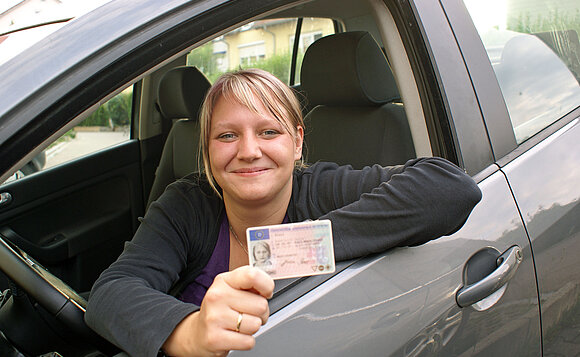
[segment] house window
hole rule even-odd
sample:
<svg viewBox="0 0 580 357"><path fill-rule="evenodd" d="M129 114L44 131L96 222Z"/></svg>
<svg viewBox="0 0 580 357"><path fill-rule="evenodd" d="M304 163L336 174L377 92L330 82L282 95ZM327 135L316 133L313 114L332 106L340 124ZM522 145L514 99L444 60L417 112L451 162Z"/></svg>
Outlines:
<svg viewBox="0 0 580 357"><path fill-rule="evenodd" d="M248 66L253 64L261 60L263 60L266 56L266 51L265 44L262 40L261 42L248 43L238 46L239 62L241 66Z"/></svg>
<svg viewBox="0 0 580 357"><path fill-rule="evenodd" d="M306 49L314 42L319 39L323 37L323 35L322 31L317 31L315 32L304 33L300 35L300 36L298 48L300 53L305 53ZM290 38L290 46L294 45L295 36L293 34Z"/></svg>

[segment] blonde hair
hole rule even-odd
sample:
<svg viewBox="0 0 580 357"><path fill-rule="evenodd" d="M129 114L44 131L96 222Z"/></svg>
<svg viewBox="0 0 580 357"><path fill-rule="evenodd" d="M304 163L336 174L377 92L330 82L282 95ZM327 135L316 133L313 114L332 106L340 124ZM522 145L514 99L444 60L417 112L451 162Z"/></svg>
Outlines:
<svg viewBox="0 0 580 357"><path fill-rule="evenodd" d="M304 128L303 119L300 104L293 90L273 75L261 69L245 69L221 75L208 91L200 112L200 157L203 161L203 171L209 183L216 193L221 196L211 170L209 154L209 145L211 120L215 106L220 98L236 102L259 115L269 114L275 118L289 134L296 139L298 125ZM255 102L256 97L268 113L261 113ZM304 163L302 158L296 163L297 167L303 167Z"/></svg>

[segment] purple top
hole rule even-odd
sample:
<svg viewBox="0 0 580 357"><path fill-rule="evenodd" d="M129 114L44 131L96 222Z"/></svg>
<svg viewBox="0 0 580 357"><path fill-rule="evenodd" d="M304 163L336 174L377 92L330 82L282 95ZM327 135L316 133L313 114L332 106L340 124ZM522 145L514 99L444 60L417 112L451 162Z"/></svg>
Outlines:
<svg viewBox="0 0 580 357"><path fill-rule="evenodd" d="M183 302L190 303L200 306L203 299L208 289L211 285L218 274L229 271L230 238L229 227L229 222L226 214L222 220L216 245L212 254L207 264L196 278L183 291L178 298ZM290 222L286 214L282 223L284 224Z"/></svg>
<svg viewBox="0 0 580 357"><path fill-rule="evenodd" d="M192 303L201 306L202 301L208 289L211 285L218 274L229 271L229 253L230 247L229 226L229 222L226 214L222 220L216 245L212 254L207 264L195 280L185 288L179 297L180 300L188 303Z"/></svg>

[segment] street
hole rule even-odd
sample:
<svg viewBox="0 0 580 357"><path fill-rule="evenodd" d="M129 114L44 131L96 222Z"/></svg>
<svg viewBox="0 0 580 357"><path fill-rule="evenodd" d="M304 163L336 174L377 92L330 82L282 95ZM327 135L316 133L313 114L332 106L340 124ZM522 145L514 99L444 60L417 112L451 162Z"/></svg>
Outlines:
<svg viewBox="0 0 580 357"><path fill-rule="evenodd" d="M97 131L93 132L77 131L75 138L58 144L46 150L46 163L44 169L46 169L60 164L100 150L104 148L112 146L129 139L129 131L123 131L114 132L110 131Z"/></svg>

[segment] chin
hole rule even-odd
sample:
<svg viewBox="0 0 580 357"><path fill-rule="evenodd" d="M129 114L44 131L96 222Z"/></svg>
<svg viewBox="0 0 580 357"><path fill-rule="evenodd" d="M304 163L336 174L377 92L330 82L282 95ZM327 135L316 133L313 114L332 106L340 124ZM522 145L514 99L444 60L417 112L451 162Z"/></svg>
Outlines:
<svg viewBox="0 0 580 357"><path fill-rule="evenodd" d="M231 198L236 197L238 200L250 203L266 203L277 198L285 191L286 187L285 185L270 185L270 179L265 181L255 182L251 184L232 185L229 190Z"/></svg>
<svg viewBox="0 0 580 357"><path fill-rule="evenodd" d="M242 200L250 202L259 202L266 201L267 199L272 197L273 195L261 192L247 192L245 193L241 193L237 196Z"/></svg>

